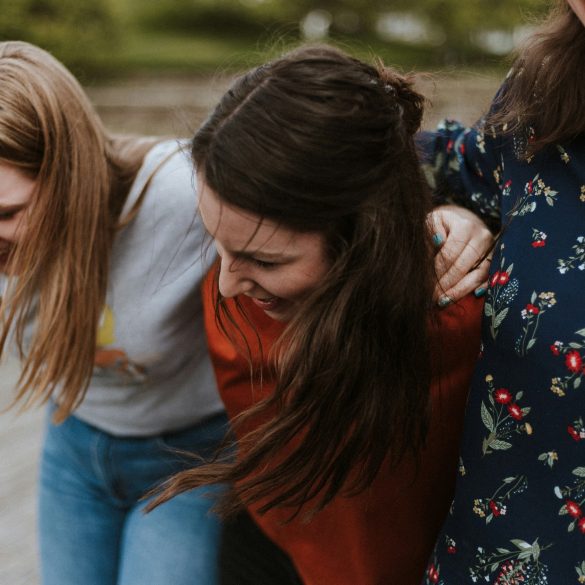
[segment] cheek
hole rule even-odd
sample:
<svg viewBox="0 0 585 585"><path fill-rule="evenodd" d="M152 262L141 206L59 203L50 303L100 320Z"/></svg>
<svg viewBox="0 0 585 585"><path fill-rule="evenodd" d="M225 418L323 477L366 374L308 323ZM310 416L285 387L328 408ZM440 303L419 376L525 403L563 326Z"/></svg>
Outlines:
<svg viewBox="0 0 585 585"><path fill-rule="evenodd" d="M293 272L283 278L275 279L275 283L272 290L275 295L292 300L304 297L309 294L320 285L328 269L327 265L316 267L311 267L307 269Z"/></svg>

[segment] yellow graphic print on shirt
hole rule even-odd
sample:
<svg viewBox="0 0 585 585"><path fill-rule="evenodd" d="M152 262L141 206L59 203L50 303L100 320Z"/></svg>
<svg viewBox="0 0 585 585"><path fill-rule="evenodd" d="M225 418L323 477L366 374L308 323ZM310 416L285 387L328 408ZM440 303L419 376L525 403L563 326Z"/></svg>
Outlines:
<svg viewBox="0 0 585 585"><path fill-rule="evenodd" d="M127 383L134 383L143 382L146 378L146 369L142 365L132 362L127 355L122 349L111 347L115 342L115 319L114 314L110 307L106 305L102 313L98 327L97 338L97 347L94 365L95 363L94 375L101 378L108 378Z"/></svg>

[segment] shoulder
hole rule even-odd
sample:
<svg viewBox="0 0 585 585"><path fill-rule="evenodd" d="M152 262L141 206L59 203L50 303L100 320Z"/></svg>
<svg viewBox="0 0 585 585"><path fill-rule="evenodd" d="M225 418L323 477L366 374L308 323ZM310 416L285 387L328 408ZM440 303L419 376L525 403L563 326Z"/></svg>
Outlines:
<svg viewBox="0 0 585 585"><path fill-rule="evenodd" d="M134 185L141 191L147 189L147 200L156 201L158 206L167 204L179 211L187 207L191 210L195 209L197 202L195 171L190 155L188 142L180 140L168 140L155 145L147 154L139 174Z"/></svg>
<svg viewBox="0 0 585 585"><path fill-rule="evenodd" d="M188 142L180 140L167 140L157 144L149 151L145 157L140 173L142 179L159 186L170 184L181 188L186 181L191 187L194 183L194 167L190 155Z"/></svg>

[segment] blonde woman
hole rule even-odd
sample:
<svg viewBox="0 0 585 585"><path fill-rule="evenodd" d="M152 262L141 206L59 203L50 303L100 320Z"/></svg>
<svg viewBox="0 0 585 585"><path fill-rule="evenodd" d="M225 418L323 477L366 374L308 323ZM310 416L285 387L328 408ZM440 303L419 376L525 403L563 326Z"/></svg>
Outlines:
<svg viewBox="0 0 585 585"><path fill-rule="evenodd" d="M43 50L21 42L0 43L0 266L1 304L0 354L10 344L19 348L23 367L17 398L27 404L50 401L40 476L40 547L43 585L158 585L162 583L213 585L216 581L216 552L221 524L207 511L213 502L201 489L177 498L148 515L142 514L144 492L184 465L169 449L187 449L203 456L210 454L225 433L226 423L205 345L198 290L205 267L201 263L202 228L194 213L197 205L190 160L175 141L109 136L77 82L63 66Z"/></svg>

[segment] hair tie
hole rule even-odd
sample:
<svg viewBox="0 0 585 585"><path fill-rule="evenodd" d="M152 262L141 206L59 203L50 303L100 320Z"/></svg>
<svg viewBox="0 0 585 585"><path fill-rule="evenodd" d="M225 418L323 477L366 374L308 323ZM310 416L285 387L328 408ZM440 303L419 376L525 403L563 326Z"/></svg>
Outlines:
<svg viewBox="0 0 585 585"><path fill-rule="evenodd" d="M387 82L382 86L385 93L394 96L398 95L397 94L396 88L391 84ZM373 78L369 80L371 85L376 85L376 86L380 85L379 81Z"/></svg>
<svg viewBox="0 0 585 585"><path fill-rule="evenodd" d="M388 94L395 96L397 92L396 91L395 87L388 83L387 82L384 86L384 91L387 95Z"/></svg>

